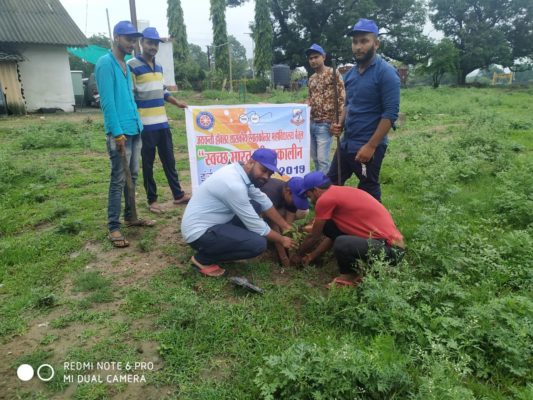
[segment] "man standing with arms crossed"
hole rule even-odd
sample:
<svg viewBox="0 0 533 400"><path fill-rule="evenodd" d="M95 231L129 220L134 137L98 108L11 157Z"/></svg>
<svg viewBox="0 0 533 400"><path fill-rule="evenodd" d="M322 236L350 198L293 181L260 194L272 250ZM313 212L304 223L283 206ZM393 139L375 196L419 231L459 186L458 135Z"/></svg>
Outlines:
<svg viewBox="0 0 533 400"><path fill-rule="evenodd" d="M107 138L106 143L111 165L111 173L108 200L108 225L109 233L108 238L115 247L123 248L129 246L129 242L125 239L120 230L121 198L124 190L125 200L124 221L127 226L153 226L155 221L133 220L128 188L125 184L125 173L122 162L121 155L125 153L128 166L130 170L134 190L139 167L139 161L141 149L141 140L140 133L143 128L133 96L131 74L125 63L125 56L132 53L135 43L141 35L129 21L121 21L115 25L113 32L114 39L112 51L100 58L96 64L95 73L102 111L104 115L104 125Z"/></svg>
<svg viewBox="0 0 533 400"><path fill-rule="evenodd" d="M332 140L332 135L330 132L330 124L335 121L335 95L333 73L333 69L324 65L326 53L322 47L317 44L313 44L305 53L311 68L316 72L309 78L308 89L309 94L308 103L311 108L311 122L310 126L311 140L311 157L314 161L315 169L322 172L327 173L330 166L330 151ZM336 70L337 79L336 77L338 97L339 112L343 112L345 100L345 89L341 74Z"/></svg>
<svg viewBox="0 0 533 400"><path fill-rule="evenodd" d="M381 166L387 147L387 134L398 117L400 98L400 80L397 70L375 53L380 44L378 38L378 28L374 21L361 18L352 28L349 34L352 38L352 50L357 63L345 76L345 83L347 102L339 124L332 124L331 132L336 135L341 135L343 128L345 132L341 142L340 161L335 154L328 176L332 182L338 182L337 162L341 162L341 179L342 185L354 172L359 179L358 188L367 192L381 202L381 192L379 177Z"/></svg>
<svg viewBox="0 0 533 400"><path fill-rule="evenodd" d="M174 158L172 137L164 105L166 101L180 108L186 108L187 104L174 98L164 87L163 72L161 65L156 62L155 57L158 51L161 40L156 29L148 26L142 33L141 43L142 53L128 61L133 77L135 99L144 128L141 135L142 139L142 166L144 185L147 195L147 199L150 211L157 214L163 212L157 201L157 188L153 173L156 147L174 199L174 204L186 204L191 197L182 190L179 180Z"/></svg>

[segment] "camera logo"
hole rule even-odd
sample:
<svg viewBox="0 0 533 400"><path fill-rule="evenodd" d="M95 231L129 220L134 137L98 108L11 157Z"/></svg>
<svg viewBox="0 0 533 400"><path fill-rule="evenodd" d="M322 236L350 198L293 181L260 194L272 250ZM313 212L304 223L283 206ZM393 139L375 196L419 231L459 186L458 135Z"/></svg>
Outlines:
<svg viewBox="0 0 533 400"><path fill-rule="evenodd" d="M52 380L55 374L54 368L49 364L43 364L38 367L36 372L37 376L41 381L46 382ZM34 377L35 372L32 366L28 364L21 364L17 369L17 376L20 380L24 382L29 381Z"/></svg>

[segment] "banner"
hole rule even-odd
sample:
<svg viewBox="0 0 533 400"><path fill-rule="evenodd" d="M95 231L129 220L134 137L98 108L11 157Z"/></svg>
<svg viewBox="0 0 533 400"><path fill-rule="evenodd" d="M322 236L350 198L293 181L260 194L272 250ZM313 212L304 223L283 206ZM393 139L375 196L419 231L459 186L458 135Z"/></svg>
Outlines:
<svg viewBox="0 0 533 400"><path fill-rule="evenodd" d="M213 173L224 165L241 161L246 162L255 150L262 147L274 149L277 153L279 169L281 173L290 177L304 175L309 172L310 143L309 122L310 108L305 104L270 104L266 105L192 106L186 109L186 124L192 188L194 190Z"/></svg>

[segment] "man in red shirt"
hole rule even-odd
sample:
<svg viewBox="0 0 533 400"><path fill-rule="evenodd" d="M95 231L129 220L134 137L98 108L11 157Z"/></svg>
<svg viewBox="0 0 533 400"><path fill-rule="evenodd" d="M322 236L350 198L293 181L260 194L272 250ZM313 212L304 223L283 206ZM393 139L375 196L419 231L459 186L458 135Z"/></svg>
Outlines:
<svg viewBox="0 0 533 400"><path fill-rule="evenodd" d="M305 254L304 263L312 262L322 252L333 246L333 251L339 267L340 275L332 281L331 285L352 286L361 282L361 277L357 267L358 260L368 261L369 257L384 252L385 259L394 264L400 261L404 253L405 247L402 234L396 227L391 215L381 203L365 191L352 187L332 185L330 179L319 170L306 175L302 184L301 193L306 195L315 205L315 221L311 232L301 245L300 252ZM307 253L323 235L330 239L311 252Z"/></svg>

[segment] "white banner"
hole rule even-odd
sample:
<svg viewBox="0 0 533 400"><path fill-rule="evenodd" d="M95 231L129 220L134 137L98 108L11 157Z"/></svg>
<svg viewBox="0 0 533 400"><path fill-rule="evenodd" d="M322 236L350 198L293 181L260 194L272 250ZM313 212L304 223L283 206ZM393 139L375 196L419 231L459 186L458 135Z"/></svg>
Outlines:
<svg viewBox="0 0 533 400"><path fill-rule="evenodd" d="M310 108L304 104L269 104L263 105L199 106L188 106L185 114L192 187L193 191L208 177L221 167L228 164L241 161L246 162L255 150L262 147L274 149L278 156L278 167L283 175L291 176L302 176L309 172L310 142L309 124Z"/></svg>

